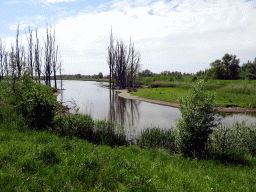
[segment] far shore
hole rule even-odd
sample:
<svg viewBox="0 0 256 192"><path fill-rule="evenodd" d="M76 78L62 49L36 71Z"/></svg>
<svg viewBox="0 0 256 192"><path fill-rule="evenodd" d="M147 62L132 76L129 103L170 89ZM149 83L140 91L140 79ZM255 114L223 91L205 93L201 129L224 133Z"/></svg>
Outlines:
<svg viewBox="0 0 256 192"><path fill-rule="evenodd" d="M128 91L128 89L119 89L121 90L116 90L119 94L117 95L123 98L130 99L134 99L151 103L167 106L174 107L178 108L178 103L174 102L165 101L161 100L152 99L141 97L131 95ZM256 108L249 108L237 106L231 105L227 106L218 106L217 108L220 112L229 113L239 113L252 112L256 112Z"/></svg>

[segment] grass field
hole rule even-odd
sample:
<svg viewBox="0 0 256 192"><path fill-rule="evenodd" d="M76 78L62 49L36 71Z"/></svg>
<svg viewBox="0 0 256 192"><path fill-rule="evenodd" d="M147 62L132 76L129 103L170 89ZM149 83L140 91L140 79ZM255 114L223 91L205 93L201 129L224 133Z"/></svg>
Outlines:
<svg viewBox="0 0 256 192"><path fill-rule="evenodd" d="M244 107L256 107L256 81L250 80L252 81L238 80L210 80L206 82L206 91L212 93L216 92L216 101L218 106L232 105L236 105ZM193 82L187 81L153 81L150 86L156 88L150 88L140 89L136 92L132 92L133 95L148 98L160 100L176 102L179 97L184 97L188 93L190 85L196 83L197 81Z"/></svg>
<svg viewBox="0 0 256 192"><path fill-rule="evenodd" d="M14 129L10 130L9 126L1 126L0 131L0 144L1 148L0 159L0 187L1 191L166 191L256 191L256 163L255 158L249 158L249 164L234 164L230 163L226 164L218 160L194 160L186 159L177 154L172 154L167 150L157 148L153 149L142 149L136 146L122 147L118 147L112 148L105 145L95 145L85 140L82 140L75 137L60 137L45 131L40 132L36 131L19 131Z"/></svg>

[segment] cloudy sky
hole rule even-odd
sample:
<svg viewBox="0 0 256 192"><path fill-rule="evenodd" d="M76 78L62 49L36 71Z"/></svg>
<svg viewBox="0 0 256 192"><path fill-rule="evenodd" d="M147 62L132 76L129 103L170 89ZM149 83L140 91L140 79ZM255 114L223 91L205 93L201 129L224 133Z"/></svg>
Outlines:
<svg viewBox="0 0 256 192"><path fill-rule="evenodd" d="M123 0L125 1L109 0L0 0L0 36L5 42L8 48L16 35L17 24L19 23L20 27L20 33L23 34L29 25L33 30L38 26L41 37L46 34L46 23L51 24L55 24L56 30L56 39L61 51L61 56L64 67L64 74L73 74L92 75L102 72L104 76L108 74L107 55L107 48L109 44L109 38L112 24L114 39L122 40L128 45L130 37L134 43L135 49L141 53L141 66L142 70L148 69L155 73L159 73L165 70L193 73L210 67L210 63L223 57L225 53L236 55L240 60L240 65L249 60L252 61L256 56L256 4L255 0L162 0L157 1L151 0ZM26 42L26 37L22 35L22 42Z"/></svg>

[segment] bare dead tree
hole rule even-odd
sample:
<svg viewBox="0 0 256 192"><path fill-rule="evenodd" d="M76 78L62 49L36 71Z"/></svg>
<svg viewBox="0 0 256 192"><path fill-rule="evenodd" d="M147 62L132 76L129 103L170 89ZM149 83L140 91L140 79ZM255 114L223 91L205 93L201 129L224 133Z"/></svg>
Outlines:
<svg viewBox="0 0 256 192"><path fill-rule="evenodd" d="M4 57L4 70L5 76L8 76L9 69L8 66L8 52L5 52Z"/></svg>
<svg viewBox="0 0 256 192"><path fill-rule="evenodd" d="M20 58L21 66L21 70L24 71L26 70L26 64L25 49L23 45L21 48L21 58L20 56L21 60Z"/></svg>
<svg viewBox="0 0 256 192"><path fill-rule="evenodd" d="M35 74L38 76L39 80L39 84L40 82L41 69L40 54L41 56L40 52L40 48L38 35L38 27L35 31L36 35L36 41L34 54L35 68Z"/></svg>
<svg viewBox="0 0 256 192"><path fill-rule="evenodd" d="M17 26L16 44L16 64L18 71L18 77L22 76L21 75L21 71L22 67L20 60L20 56L19 54L20 54L19 39L19 23Z"/></svg>
<svg viewBox="0 0 256 192"><path fill-rule="evenodd" d="M51 30L51 26L50 29L50 33L48 27L48 26L47 24L46 31L46 36L47 34L45 45L45 81L46 85L47 85L51 86L50 76L52 71L51 72L52 60L52 41Z"/></svg>
<svg viewBox="0 0 256 192"><path fill-rule="evenodd" d="M28 28L28 36L26 32L26 34L28 43L28 52L27 61L28 59L27 63L29 67L30 71L31 78L33 79L33 71L34 67L33 54L33 30L30 29L30 25Z"/></svg>
<svg viewBox="0 0 256 192"><path fill-rule="evenodd" d="M0 39L0 81L3 80L4 66L4 58L5 52L3 44L1 38Z"/></svg>
<svg viewBox="0 0 256 192"><path fill-rule="evenodd" d="M110 46L108 48L108 63L110 70L110 78L109 82L110 88L111 90L111 84L113 75L113 71L115 63L114 58L115 58L114 55L114 50L113 41L114 43L112 32L112 26L111 28L110 42Z"/></svg>
<svg viewBox="0 0 256 192"><path fill-rule="evenodd" d="M56 73L57 68L56 64L57 66L58 54L58 45L55 51L55 26L54 29L52 41L52 65L54 76L55 87L57 90L57 86Z"/></svg>
<svg viewBox="0 0 256 192"><path fill-rule="evenodd" d="M60 60L59 69L61 81L61 92L63 88L62 87L62 73L61 75L62 68L61 55L60 56Z"/></svg>
<svg viewBox="0 0 256 192"><path fill-rule="evenodd" d="M134 84L135 79L134 77L137 72L137 71L139 67L140 58L140 54L139 52L135 52L134 45L134 43L131 43L131 38L130 41L130 47L129 47L131 55L130 64L129 63L130 71L130 83L129 81L130 85L128 86L133 87L133 82Z"/></svg>
<svg viewBox="0 0 256 192"><path fill-rule="evenodd" d="M121 40L120 44L118 40L117 43L115 53L116 59L115 57L116 65L116 73L118 81L118 84L117 84L120 88L124 88L128 85L126 85L126 80L127 66L130 59L130 50L127 54L127 48Z"/></svg>

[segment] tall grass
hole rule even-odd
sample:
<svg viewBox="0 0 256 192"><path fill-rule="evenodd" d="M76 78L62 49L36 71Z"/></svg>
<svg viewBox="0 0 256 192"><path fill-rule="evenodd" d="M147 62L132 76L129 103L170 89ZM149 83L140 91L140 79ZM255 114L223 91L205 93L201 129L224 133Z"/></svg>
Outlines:
<svg viewBox="0 0 256 192"><path fill-rule="evenodd" d="M141 149L136 146L124 147L126 146L112 148L105 145L95 145L85 140L74 137L60 137L47 131L33 131L29 130L21 132L14 128L14 124L10 122L0 126L0 145L1 149L0 158L0 172L1 176L0 183L0 187L1 191L159 191L163 190L170 191L256 191L255 172L256 161L251 158L249 166L234 166L231 164L224 164L220 161L216 160L191 160L183 158L179 154L172 155L168 150L155 148L151 149Z"/></svg>
<svg viewBox="0 0 256 192"><path fill-rule="evenodd" d="M162 148L167 150L171 153L177 152L176 144L175 140L176 142L177 131L173 128L167 129L151 128L147 128L141 132L141 136L137 139L137 145L142 148L144 149L146 148L153 149L158 148Z"/></svg>
<svg viewBox="0 0 256 192"><path fill-rule="evenodd" d="M216 130L213 133L210 138L211 144L207 145L211 153L216 154L220 154L218 155L224 154L237 157L242 158L249 153L253 158L256 154L256 124L251 124L250 126L246 126L244 121L240 123L236 122L233 126L227 127L223 125L218 126Z"/></svg>

